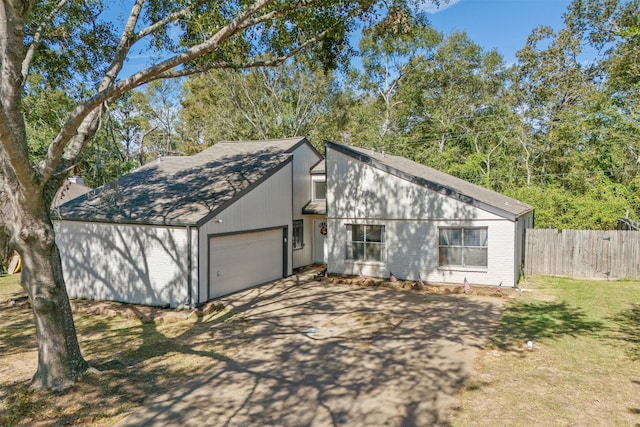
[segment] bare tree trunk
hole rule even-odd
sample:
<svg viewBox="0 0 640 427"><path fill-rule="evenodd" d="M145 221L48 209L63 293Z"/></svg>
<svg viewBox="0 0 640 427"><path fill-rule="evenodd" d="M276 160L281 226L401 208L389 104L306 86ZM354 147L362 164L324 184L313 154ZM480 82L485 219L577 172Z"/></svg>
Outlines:
<svg viewBox="0 0 640 427"><path fill-rule="evenodd" d="M85 373L89 366L81 355L70 305L62 273L60 256L55 242L52 224L44 208L36 216L16 204L17 200L13 198L12 203L16 220L8 224L12 242L22 259L23 264L20 282L30 299L35 320L38 348L38 368L31 382L37 388L57 390L63 390L73 385L75 381Z"/></svg>

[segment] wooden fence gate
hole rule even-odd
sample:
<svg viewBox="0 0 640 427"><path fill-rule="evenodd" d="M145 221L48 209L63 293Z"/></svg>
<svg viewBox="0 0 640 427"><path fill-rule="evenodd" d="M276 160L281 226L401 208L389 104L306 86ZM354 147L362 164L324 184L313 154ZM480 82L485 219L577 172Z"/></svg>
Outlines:
<svg viewBox="0 0 640 427"><path fill-rule="evenodd" d="M527 277L538 274L553 275L597 279L640 279L640 231L633 231L611 230L606 231L592 230L564 230L560 232L554 229L527 229L526 234L525 263L525 273Z"/></svg>

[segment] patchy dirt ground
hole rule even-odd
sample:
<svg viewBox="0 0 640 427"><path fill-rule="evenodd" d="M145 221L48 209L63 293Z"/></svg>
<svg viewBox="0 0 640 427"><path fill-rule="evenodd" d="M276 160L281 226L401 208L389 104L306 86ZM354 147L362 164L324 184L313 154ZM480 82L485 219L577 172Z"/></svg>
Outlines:
<svg viewBox="0 0 640 427"><path fill-rule="evenodd" d="M298 426L302 425L397 426L445 425L460 388L470 374L475 354L491 333L501 305L499 298L394 290L380 286L364 287L341 284L342 280L320 282L303 275L226 297L220 301L244 317L250 339L234 358L226 359L206 373L150 400L143 409L126 418L118 426L151 425L258 425Z"/></svg>
<svg viewBox="0 0 640 427"><path fill-rule="evenodd" d="M82 301L73 302L80 343L86 359L100 370L66 393L50 397L30 390L27 385L38 363L28 301L16 294L0 305L0 329L0 424L39 425L145 425L390 425L447 425L448 415L458 398L459 390L470 374L475 355L492 332L503 302L495 288L471 288L465 296L461 287L430 287L414 291L415 283L358 282L355 278L336 277L325 279L317 277L317 270L307 270L293 277L229 296L195 311L175 311L113 303Z"/></svg>
<svg viewBox="0 0 640 427"><path fill-rule="evenodd" d="M416 281L397 279L391 282L389 279L371 278L362 278L351 276L334 275L326 276L319 274L314 276L315 279L326 284L343 284L360 286L365 287L376 287L394 289L415 290L433 294L445 294L443 295L456 294L512 298L520 296L522 289L517 289L498 286L473 286L469 285L466 287L462 285L424 283Z"/></svg>

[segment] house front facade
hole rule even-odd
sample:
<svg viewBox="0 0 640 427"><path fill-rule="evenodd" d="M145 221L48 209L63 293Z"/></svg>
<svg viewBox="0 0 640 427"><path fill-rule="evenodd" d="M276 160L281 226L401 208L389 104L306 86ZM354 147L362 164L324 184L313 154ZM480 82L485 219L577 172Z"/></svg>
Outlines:
<svg viewBox="0 0 640 427"><path fill-rule="evenodd" d="M466 278L472 284L515 286L522 272L525 229L533 226L533 208L518 201L414 162L404 158L329 142L326 147L328 224L328 272L333 273L382 277L389 277L391 273L400 278L428 282L462 284Z"/></svg>
<svg viewBox="0 0 640 427"><path fill-rule="evenodd" d="M101 299L160 306L191 307L217 297L288 276L296 268L312 264L325 264L329 272L387 277L392 271L397 277L427 281L461 283L465 277L474 284L514 286L520 274L524 228L532 226L533 210L527 205L402 158L327 142L325 160L304 137L277 140L221 142L194 156L163 158L54 209L54 224L68 292L72 298Z"/></svg>

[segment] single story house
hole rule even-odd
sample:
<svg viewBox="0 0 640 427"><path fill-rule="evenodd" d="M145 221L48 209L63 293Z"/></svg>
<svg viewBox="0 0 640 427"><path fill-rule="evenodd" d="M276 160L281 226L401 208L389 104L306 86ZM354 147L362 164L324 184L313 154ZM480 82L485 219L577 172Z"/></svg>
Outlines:
<svg viewBox="0 0 640 427"><path fill-rule="evenodd" d="M525 229L533 225L533 208L520 202L400 157L330 142L326 142L326 159L303 137L276 140L221 142L191 157L164 157L54 209L54 224L68 292L71 297L111 300L160 306L191 307L217 297L292 274L294 268L316 263L326 264L329 272L387 277L392 271L397 277L436 282L462 283L465 277L473 284L515 286L521 272Z"/></svg>

